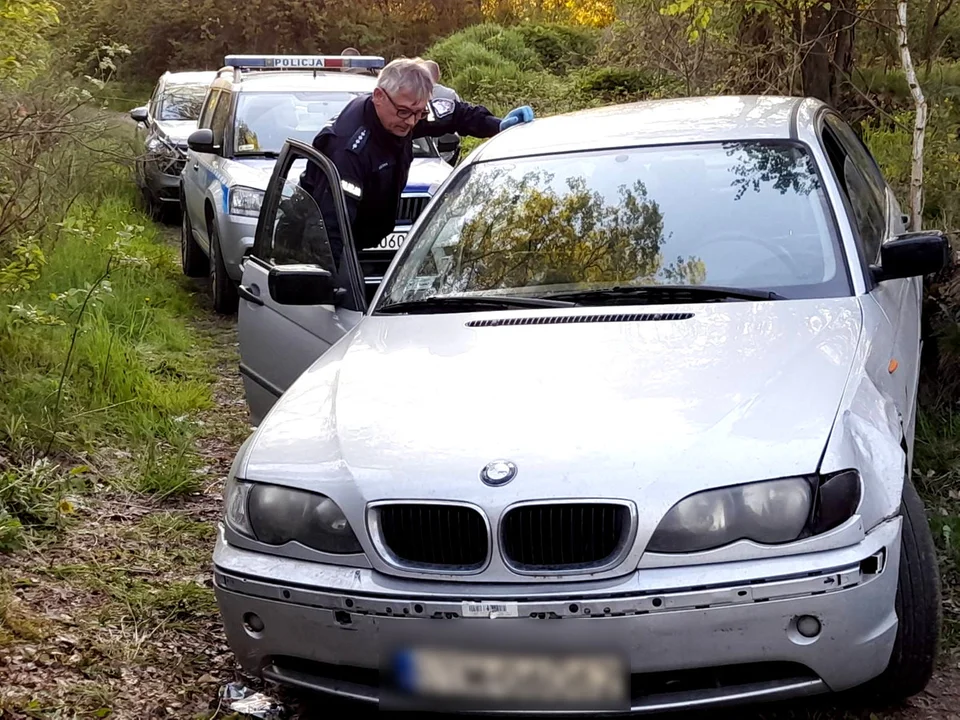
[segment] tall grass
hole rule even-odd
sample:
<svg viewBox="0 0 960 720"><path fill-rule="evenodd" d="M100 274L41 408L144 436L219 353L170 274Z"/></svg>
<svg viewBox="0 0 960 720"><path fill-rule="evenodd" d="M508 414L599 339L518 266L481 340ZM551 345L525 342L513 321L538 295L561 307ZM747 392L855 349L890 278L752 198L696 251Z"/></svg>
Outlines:
<svg viewBox="0 0 960 720"><path fill-rule="evenodd" d="M84 188L63 218L48 217L41 242L46 260L37 279L3 297L0 307L0 493L0 550L24 540L23 529L58 525L57 512L32 513L29 506L50 507L49 499L63 494L66 479L72 488L77 477L94 477L107 463L126 487L164 495L196 489L192 469L193 413L211 405L210 374L204 360L205 347L189 324L195 309L179 270L176 250L164 242L157 227L137 209L136 195L125 163L95 163L96 170L84 178ZM98 150L77 150L120 158L128 151L125 139L109 135Z"/></svg>

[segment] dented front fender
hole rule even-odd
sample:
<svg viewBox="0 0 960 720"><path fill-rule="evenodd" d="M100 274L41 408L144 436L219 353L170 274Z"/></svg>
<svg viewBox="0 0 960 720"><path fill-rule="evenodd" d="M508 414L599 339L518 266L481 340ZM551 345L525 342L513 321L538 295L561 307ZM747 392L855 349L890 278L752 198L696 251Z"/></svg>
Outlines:
<svg viewBox="0 0 960 720"><path fill-rule="evenodd" d="M821 463L821 473L826 474L850 468L856 468L861 474L863 490L859 513L866 531L899 512L908 458L904 427L904 412L897 402L904 394L900 385L916 379L898 377L891 371L894 346L895 329L882 309L868 296L864 296L862 307L864 316L861 341L839 406L837 415Z"/></svg>

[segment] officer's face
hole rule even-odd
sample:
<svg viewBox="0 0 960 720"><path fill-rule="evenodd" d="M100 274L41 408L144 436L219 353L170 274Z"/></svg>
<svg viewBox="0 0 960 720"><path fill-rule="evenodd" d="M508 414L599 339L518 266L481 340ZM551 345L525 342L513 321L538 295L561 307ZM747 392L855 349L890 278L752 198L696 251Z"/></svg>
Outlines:
<svg viewBox="0 0 960 720"><path fill-rule="evenodd" d="M378 87L374 92L374 104L381 123L386 130L395 135L403 137L409 134L414 126L425 116L427 99L418 98L415 94L405 90L399 91L391 96Z"/></svg>

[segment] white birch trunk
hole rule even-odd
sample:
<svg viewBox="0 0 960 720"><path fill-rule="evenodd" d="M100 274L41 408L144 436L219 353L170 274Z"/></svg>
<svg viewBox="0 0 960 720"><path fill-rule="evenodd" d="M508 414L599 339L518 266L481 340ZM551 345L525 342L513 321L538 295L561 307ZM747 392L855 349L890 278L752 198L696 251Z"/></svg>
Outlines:
<svg viewBox="0 0 960 720"><path fill-rule="evenodd" d="M913 137L910 192L909 196L911 225L911 229L917 231L922 228L923 192L923 163L925 132L927 120L927 103L917 78L908 43L907 24L907 0L898 0L898 38L901 60L906 77L914 102L916 113Z"/></svg>

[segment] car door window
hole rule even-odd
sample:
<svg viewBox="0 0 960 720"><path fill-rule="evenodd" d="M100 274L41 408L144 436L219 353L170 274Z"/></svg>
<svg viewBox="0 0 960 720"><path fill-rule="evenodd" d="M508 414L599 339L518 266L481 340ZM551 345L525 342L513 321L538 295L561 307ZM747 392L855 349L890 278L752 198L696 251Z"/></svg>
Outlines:
<svg viewBox="0 0 960 720"><path fill-rule="evenodd" d="M849 125L836 115L830 114L825 117L825 122L836 135L838 139L859 170L876 200L881 206L885 205L886 193L886 182L878 165L866 146Z"/></svg>
<svg viewBox="0 0 960 720"><path fill-rule="evenodd" d="M336 275L336 267L323 214L315 199L298 185L285 179L281 192L281 197L263 253L263 259L273 265L316 265Z"/></svg>
<svg viewBox="0 0 960 720"><path fill-rule="evenodd" d="M287 144L277 163L271 183L263 202L252 252L253 256L269 266L298 265L318 266L330 272L344 292L342 306L348 309L362 311L364 307L360 291L359 270L349 230L339 232L341 220L347 216L336 169L327 160L324 166L325 188L310 193L300 184L300 178L313 151Z"/></svg>
<svg viewBox="0 0 960 720"><path fill-rule="evenodd" d="M860 152L861 162L857 161L856 156L852 153L848 143L843 142L829 117L822 128L823 141L837 178L846 196L849 211L857 231L859 245L863 258L868 265L878 260L880 248L886 233L886 199L884 191L877 187L877 177L872 175L869 166Z"/></svg>
<svg viewBox="0 0 960 720"><path fill-rule="evenodd" d="M230 113L232 101L232 95L228 92L221 91L217 104L211 119L211 129L213 130L215 146L224 147L224 140L228 118Z"/></svg>
<svg viewBox="0 0 960 720"><path fill-rule="evenodd" d="M212 89L208 94L206 99L198 121L198 128L205 129L210 129L212 117L215 111L218 99L221 93L221 90Z"/></svg>

